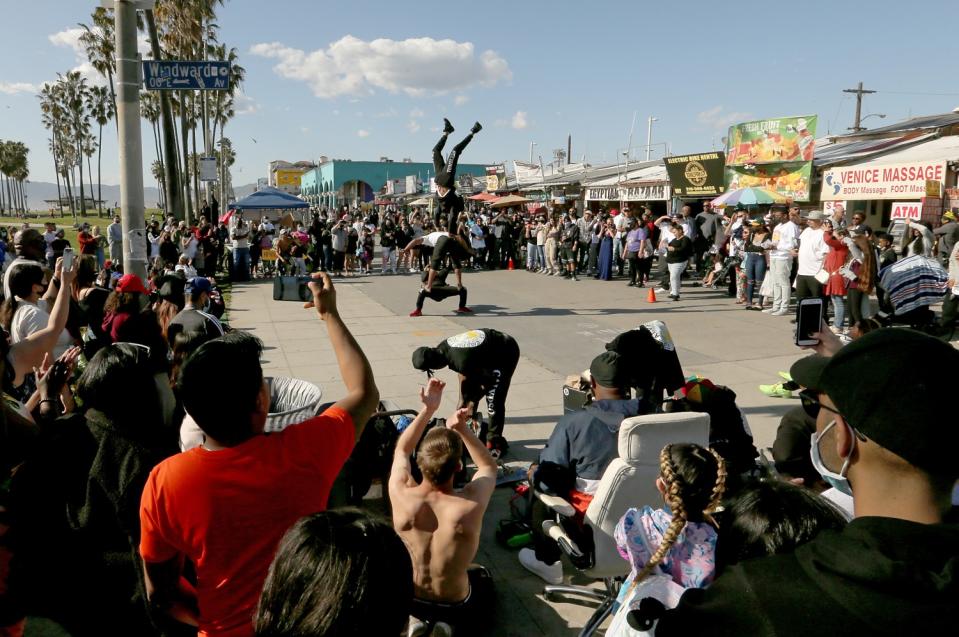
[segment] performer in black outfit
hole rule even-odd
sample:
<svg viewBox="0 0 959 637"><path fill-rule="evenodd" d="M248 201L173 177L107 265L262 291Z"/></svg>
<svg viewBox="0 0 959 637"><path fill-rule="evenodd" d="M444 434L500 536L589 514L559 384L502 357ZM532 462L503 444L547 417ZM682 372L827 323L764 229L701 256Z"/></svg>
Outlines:
<svg viewBox="0 0 959 637"><path fill-rule="evenodd" d="M461 285L457 286L447 285L446 279L450 271L449 267L445 267L437 273L432 289L429 292L422 288L420 290L417 298L415 310L409 314L412 317L417 317L422 315L422 309L426 298L439 302L453 296L459 296L459 305L455 312L462 314L471 314L472 310L467 307L467 289ZM421 280L426 283L429 272L422 272Z"/></svg>
<svg viewBox="0 0 959 637"><path fill-rule="evenodd" d="M455 131L449 120L444 118L444 128L443 133L433 150L433 160L437 190L438 205L434 214L434 224L438 226L441 217L446 216L448 227L452 228L459 213L465 210L465 204L462 198L456 192L456 169L459 157L475 135L483 129L479 122L474 123L470 133L460 143L455 146L445 161L442 154L448 135Z"/></svg>
<svg viewBox="0 0 959 637"><path fill-rule="evenodd" d="M486 443L495 458L507 452L508 445L503 435L505 420L505 404L512 376L518 364L520 353L519 346L511 336L493 329L484 328L469 331L450 337L434 347L420 347L413 352L412 361L414 368L428 372L448 366L459 374L460 390L459 408L468 407L475 412L481 399L485 394L490 422Z"/></svg>

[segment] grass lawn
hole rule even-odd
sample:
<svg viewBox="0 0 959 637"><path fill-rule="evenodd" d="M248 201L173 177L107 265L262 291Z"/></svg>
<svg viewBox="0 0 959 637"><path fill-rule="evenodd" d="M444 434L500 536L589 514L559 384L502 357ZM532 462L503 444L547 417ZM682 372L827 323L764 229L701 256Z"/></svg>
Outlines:
<svg viewBox="0 0 959 637"><path fill-rule="evenodd" d="M63 229L65 237L70 243L74 250L79 250L79 244L77 240L78 230L74 224L89 223L91 227L99 225L101 233L105 235L107 226L112 222L112 218L108 216L98 217L95 210L84 217L78 215L75 223L72 215L56 216L35 212L31 212L26 219L8 216L0 216L0 225L15 230L19 230L24 222L28 223L31 227L39 229L42 233L45 222L51 222L56 224L57 229ZM145 216L148 223L155 215L158 219L163 219L162 211L156 208L147 208Z"/></svg>

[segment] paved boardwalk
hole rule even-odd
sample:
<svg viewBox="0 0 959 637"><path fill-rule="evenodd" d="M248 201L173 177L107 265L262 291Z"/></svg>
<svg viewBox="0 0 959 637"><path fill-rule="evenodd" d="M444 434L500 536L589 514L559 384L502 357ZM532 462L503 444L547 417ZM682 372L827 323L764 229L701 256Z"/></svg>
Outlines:
<svg viewBox="0 0 959 637"><path fill-rule="evenodd" d="M627 287L624 282L583 280L579 283L517 271L498 271L464 275L475 317L453 315L454 300L438 305L428 301L422 318L408 318L419 285L416 276L372 276L336 280L338 304L347 323L372 362L381 396L403 407L416 408L418 388L426 376L411 369L410 354L417 346L433 344L468 327L494 327L515 336L523 353L509 393L506 434L511 443L510 461L521 462L534 459L562 411L561 384L566 375L582 370L612 336L651 319L664 319L677 343L686 374L699 373L736 390L759 445L770 445L781 413L798 402L769 399L757 392L756 384L776 381L776 373L802 354L792 343L789 320L746 311L716 291L689 289L680 302L646 303L646 291ZM321 321L297 303L272 301L269 281L234 286L230 320L233 327L252 331L265 342L264 370L269 375L289 375L319 383L329 401L344 395L339 373ZM493 538L496 521L508 515L509 489L499 488L487 516L478 561L492 568L499 598L492 635L574 635L592 612L588 603L546 603L541 594L542 582L519 567L515 554L498 546ZM445 369L438 376L451 383L440 414L451 411L457 394L452 373ZM567 566L567 575L582 584L573 571Z"/></svg>

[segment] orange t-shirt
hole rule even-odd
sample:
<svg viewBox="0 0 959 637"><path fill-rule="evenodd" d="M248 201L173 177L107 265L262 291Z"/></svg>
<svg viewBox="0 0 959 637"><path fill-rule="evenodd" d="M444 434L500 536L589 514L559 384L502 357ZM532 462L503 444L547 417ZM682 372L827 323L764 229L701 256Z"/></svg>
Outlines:
<svg viewBox="0 0 959 637"><path fill-rule="evenodd" d="M213 452L199 447L166 459L152 470L143 492L140 511L141 525L140 553L146 562L164 562L182 553L196 565L201 636L241 637L253 635L252 618L267 573L282 535L301 517L325 510L331 486L354 446L354 425L348 413L334 406L319 416L276 433L256 436L234 447Z"/></svg>

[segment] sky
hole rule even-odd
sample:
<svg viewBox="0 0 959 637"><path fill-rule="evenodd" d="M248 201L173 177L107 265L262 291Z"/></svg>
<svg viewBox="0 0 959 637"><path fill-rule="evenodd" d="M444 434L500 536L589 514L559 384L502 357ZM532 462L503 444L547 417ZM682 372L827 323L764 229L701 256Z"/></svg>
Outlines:
<svg viewBox="0 0 959 637"><path fill-rule="evenodd" d="M653 117L651 157L719 149L730 123L791 115L819 114L819 135L842 132L853 123L855 96L841 92L861 82L878 93L864 97L863 115L884 114L863 121L867 127L878 127L916 115L947 112L959 105L953 26L954 3L942 0L852 2L809 0L799 3L692 0L654 3L641 0L546 1L457 3L422 0L413 3L355 0L229 0L217 10L221 41L237 49L247 74L235 119L225 128L238 154L232 181L238 186L266 176L268 161L336 158L428 161L445 115L457 126L456 140L478 119L485 127L466 151L463 162L489 164L529 159L530 143L546 163L571 134L573 161L611 162L629 148L634 159L645 156L648 118ZM96 0L0 0L7 16L16 11L15 27L8 21L0 45L0 139L22 140L30 147L31 180L54 181L53 169L35 87L77 67L94 81L101 82L76 49L77 22L87 22ZM118 152L113 126L104 129L103 184L118 184ZM147 168L155 158L150 127L143 126L145 184L153 184Z"/></svg>

